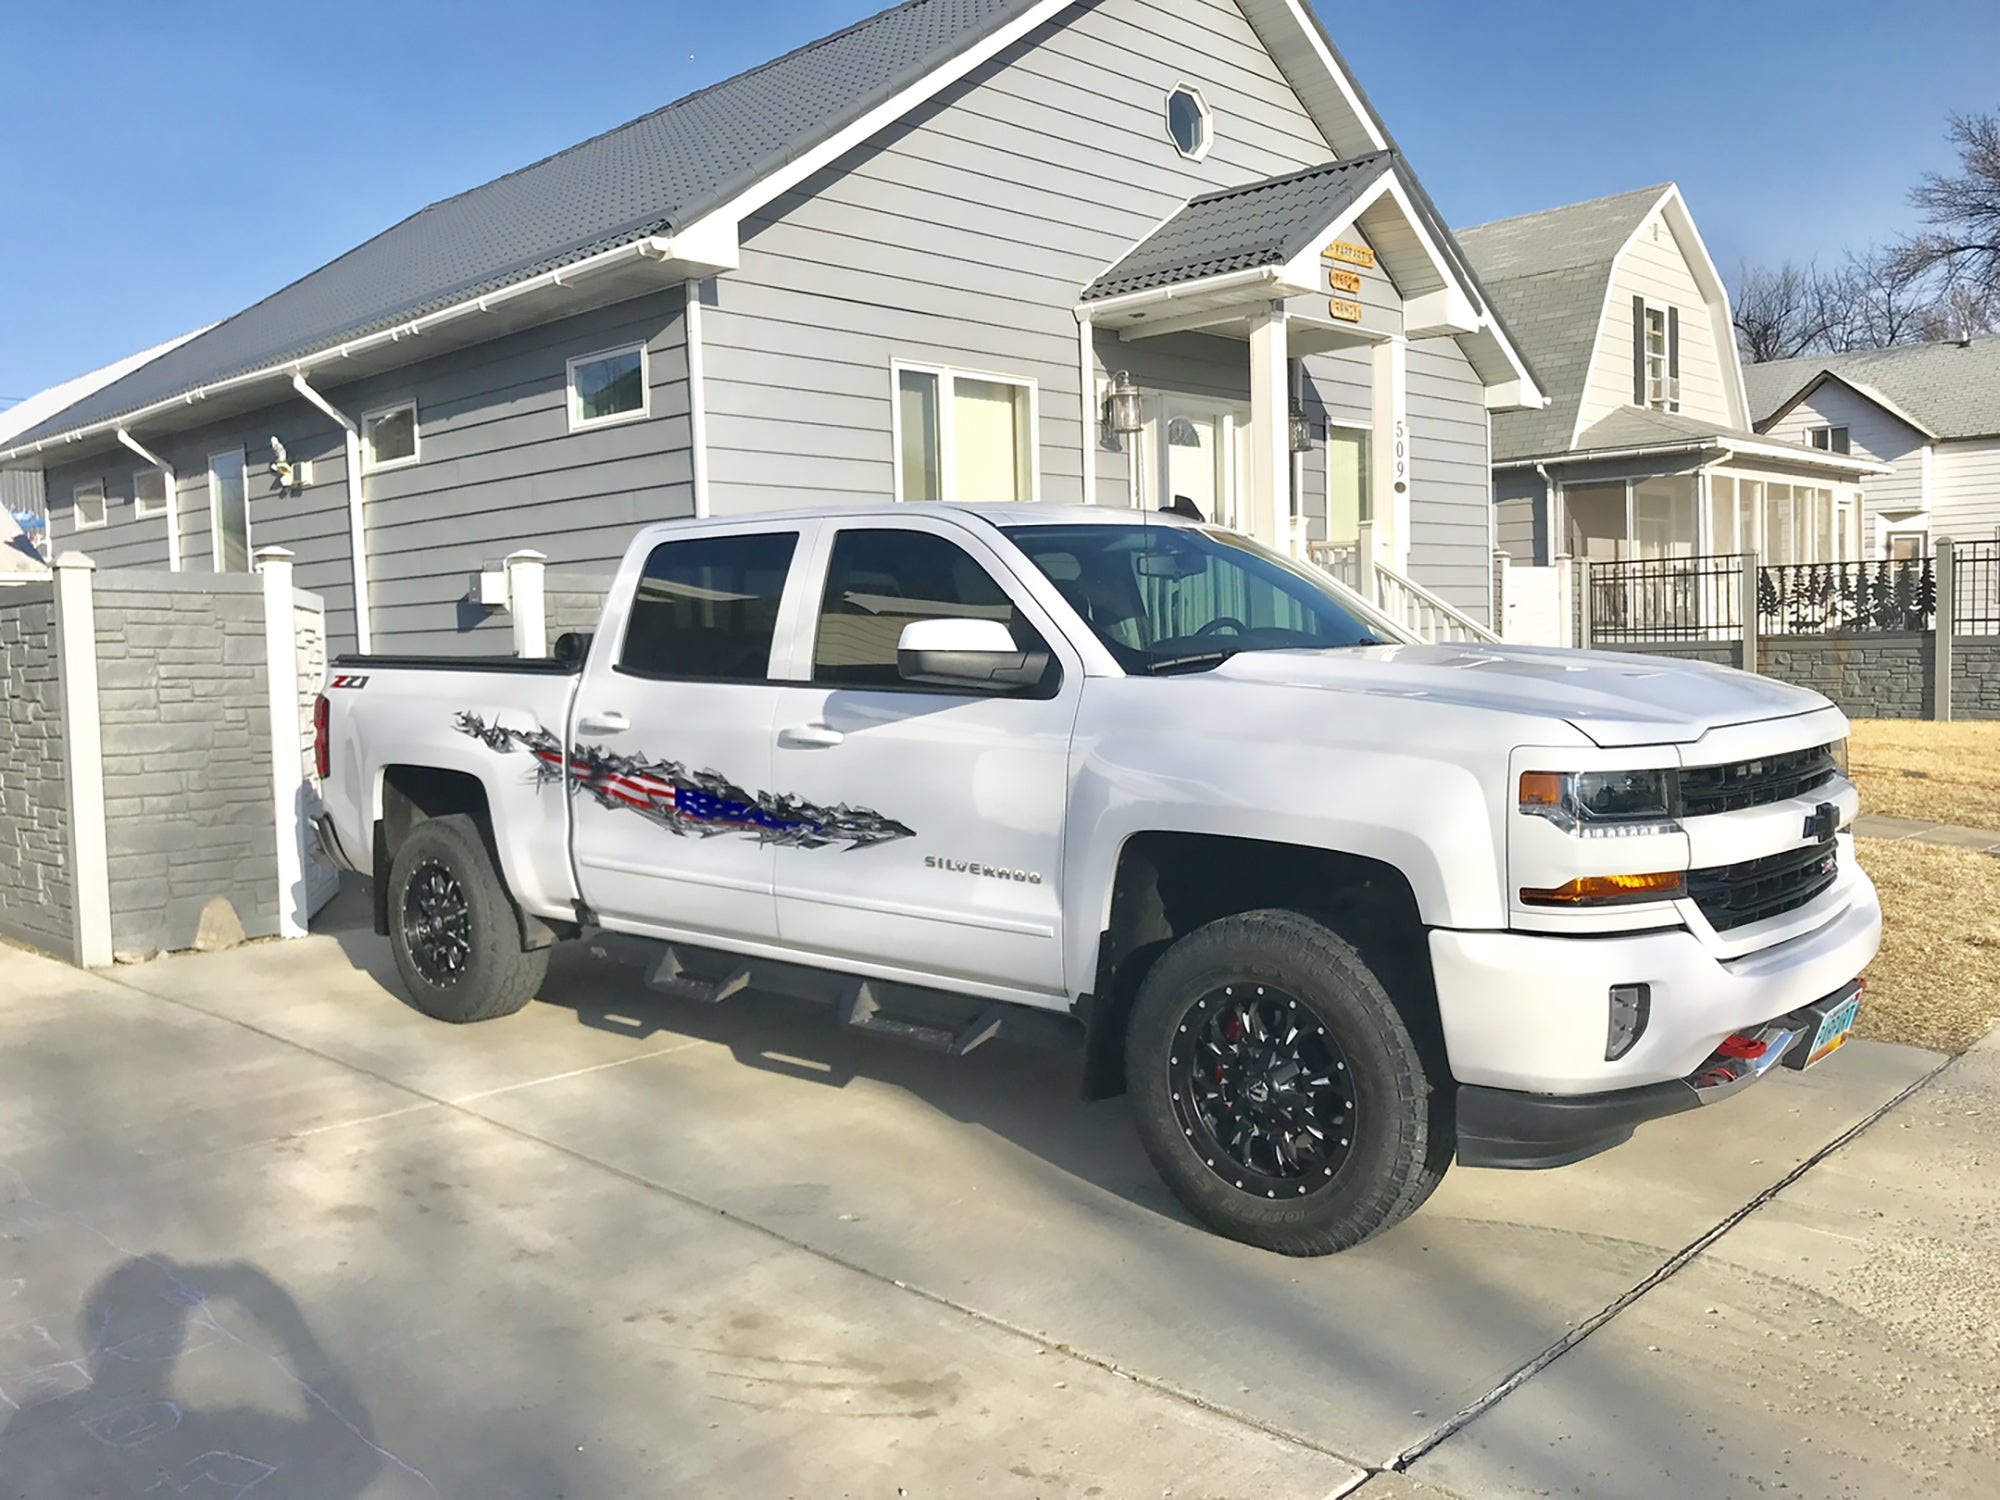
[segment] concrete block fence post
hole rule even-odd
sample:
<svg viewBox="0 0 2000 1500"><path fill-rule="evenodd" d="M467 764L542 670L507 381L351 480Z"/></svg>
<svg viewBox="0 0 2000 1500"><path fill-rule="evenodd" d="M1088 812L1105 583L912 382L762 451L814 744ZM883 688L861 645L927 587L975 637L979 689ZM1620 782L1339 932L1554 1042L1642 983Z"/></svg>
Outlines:
<svg viewBox="0 0 2000 1500"><path fill-rule="evenodd" d="M1947 536L1936 539L1934 567L1936 607L1933 626L1933 718L1939 721L1949 721L1953 717L1952 694L1956 568L1954 541Z"/></svg>
<svg viewBox="0 0 2000 1500"><path fill-rule="evenodd" d="M307 847L307 788L301 771L304 751L299 714L297 651L294 615L293 552L276 546L259 549L254 556L262 581L273 814L278 893L279 936L289 939L307 935L311 904L304 873Z"/></svg>
<svg viewBox="0 0 2000 1500"><path fill-rule="evenodd" d="M73 552L60 555L53 564L55 603L55 650L61 678L69 807L69 859L73 900L73 961L83 967L102 967L113 963L111 913L93 576L96 565L88 556Z"/></svg>
<svg viewBox="0 0 2000 1500"><path fill-rule="evenodd" d="M514 655L526 659L543 659L549 655L546 618L545 570L546 556L529 548L510 554L504 561L507 578L509 608L512 621Z"/></svg>
<svg viewBox="0 0 2000 1500"><path fill-rule="evenodd" d="M1740 606L1742 635L1742 652L1741 669L1752 673L1759 671L1759 628L1758 605L1759 555L1753 551L1741 554Z"/></svg>

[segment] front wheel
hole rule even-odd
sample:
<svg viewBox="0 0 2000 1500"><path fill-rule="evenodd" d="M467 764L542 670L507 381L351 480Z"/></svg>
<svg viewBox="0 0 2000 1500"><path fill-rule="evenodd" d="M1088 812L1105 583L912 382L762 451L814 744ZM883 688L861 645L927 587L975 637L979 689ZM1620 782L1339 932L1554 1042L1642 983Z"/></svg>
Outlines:
<svg viewBox="0 0 2000 1500"><path fill-rule="evenodd" d="M1137 996L1127 1036L1127 1078L1142 1142L1167 1184L1195 1217L1224 1235L1287 1255L1321 1255L1349 1248L1405 1218L1424 1202L1445 1173L1454 1148L1449 1085L1431 1077L1419 1043L1381 983L1352 947L1323 925L1299 913L1268 909L1215 921L1178 940L1150 971Z"/></svg>
<svg viewBox="0 0 2000 1500"><path fill-rule="evenodd" d="M437 1019L459 1024L515 1013L535 995L547 973L549 949L523 951L517 914L475 820L457 814L430 819L413 829L396 854L389 876L388 909L392 954L405 985L417 1008Z"/></svg>

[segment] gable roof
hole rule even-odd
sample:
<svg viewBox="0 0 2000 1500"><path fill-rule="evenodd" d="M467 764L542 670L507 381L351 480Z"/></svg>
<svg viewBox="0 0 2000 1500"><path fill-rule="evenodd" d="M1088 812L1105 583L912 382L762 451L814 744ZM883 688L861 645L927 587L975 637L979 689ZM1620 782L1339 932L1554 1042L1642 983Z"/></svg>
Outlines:
<svg viewBox="0 0 2000 1500"><path fill-rule="evenodd" d="M1979 338L1810 356L1745 367L1753 421L1760 430L1767 428L1829 378L1837 379L1929 438L1959 439L2000 435L2000 335Z"/></svg>
<svg viewBox="0 0 2000 1500"><path fill-rule="evenodd" d="M23 444L116 417L241 374L278 366L618 246L683 229L774 169L806 153L1010 21L1032 10L1042 0L907 0L881 13L487 184L435 203L137 371L118 379L19 435Z"/></svg>
<svg viewBox="0 0 2000 1500"><path fill-rule="evenodd" d="M0 447L6 446L16 435L30 430L72 407L79 401L196 337L207 330L195 330L50 387L0 411Z"/></svg>
<svg viewBox="0 0 2000 1500"><path fill-rule="evenodd" d="M1098 276L1081 295L1084 302L1260 267L1285 264L1299 254L1386 172L1398 169L1401 160L1393 151L1380 151L1342 162L1335 162L1195 197Z"/></svg>
<svg viewBox="0 0 2000 1500"><path fill-rule="evenodd" d="M1551 401L1544 409L1496 413L1493 422L1493 462L1562 452L1571 445L1614 267L1619 253L1672 188L1665 184L1459 230L1460 245Z"/></svg>

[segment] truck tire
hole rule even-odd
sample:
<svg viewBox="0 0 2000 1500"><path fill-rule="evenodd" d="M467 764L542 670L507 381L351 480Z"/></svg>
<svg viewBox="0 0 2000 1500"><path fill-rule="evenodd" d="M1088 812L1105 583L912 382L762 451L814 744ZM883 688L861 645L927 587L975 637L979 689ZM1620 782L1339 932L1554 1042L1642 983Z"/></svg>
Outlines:
<svg viewBox="0 0 2000 1500"><path fill-rule="evenodd" d="M413 828L392 862L387 903L392 954L410 997L421 1011L436 1019L461 1025L515 1013L533 997L546 977L550 950L522 951L519 919L475 819L456 813L427 820Z"/></svg>
<svg viewBox="0 0 2000 1500"><path fill-rule="evenodd" d="M1128 1085L1143 1145L1168 1186L1198 1220L1228 1237L1288 1255L1322 1255L1350 1248L1415 1212L1442 1179L1454 1150L1450 1085L1427 1070L1423 1049L1379 980L1352 947L1319 922L1290 910L1261 910L1215 921L1179 939L1156 963L1139 989L1127 1033Z"/></svg>

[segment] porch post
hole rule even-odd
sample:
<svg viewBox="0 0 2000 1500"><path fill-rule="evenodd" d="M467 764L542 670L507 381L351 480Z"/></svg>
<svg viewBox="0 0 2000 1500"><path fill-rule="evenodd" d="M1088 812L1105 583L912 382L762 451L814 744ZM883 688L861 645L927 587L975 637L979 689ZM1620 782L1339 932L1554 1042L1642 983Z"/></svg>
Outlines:
<svg viewBox="0 0 2000 1500"><path fill-rule="evenodd" d="M1094 326L1089 314L1080 312L1076 314L1078 322L1078 363L1080 392L1081 500L1084 505L1096 504L1095 463L1098 434L1094 339Z"/></svg>
<svg viewBox="0 0 2000 1500"><path fill-rule="evenodd" d="M1276 301L1252 316L1250 336L1250 372L1252 464L1248 531L1269 546L1284 548L1287 539L1283 532L1289 523L1289 484L1291 469L1289 422L1288 336L1284 304Z"/></svg>
<svg viewBox="0 0 2000 1500"><path fill-rule="evenodd" d="M1371 464L1372 509L1379 560L1399 572L1407 572L1409 525L1409 450L1407 408L1407 342L1400 333L1373 346L1371 362L1372 429Z"/></svg>

